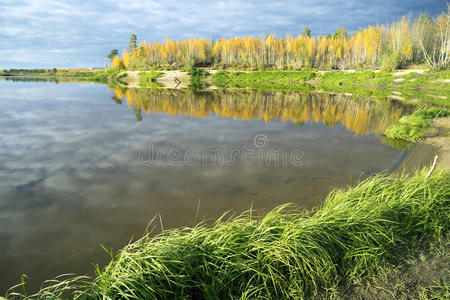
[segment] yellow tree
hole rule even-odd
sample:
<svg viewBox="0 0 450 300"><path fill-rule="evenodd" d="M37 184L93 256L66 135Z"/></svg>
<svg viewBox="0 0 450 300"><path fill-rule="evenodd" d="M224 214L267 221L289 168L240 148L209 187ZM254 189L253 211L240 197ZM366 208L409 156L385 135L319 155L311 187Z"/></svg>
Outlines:
<svg viewBox="0 0 450 300"><path fill-rule="evenodd" d="M118 56L117 55L113 57L111 64L111 68L115 70L118 70L123 69L124 65L123 66L122 59Z"/></svg>
<svg viewBox="0 0 450 300"><path fill-rule="evenodd" d="M124 49L123 52L122 57L122 61L125 67L126 68L128 69L130 65L130 57L126 49Z"/></svg>

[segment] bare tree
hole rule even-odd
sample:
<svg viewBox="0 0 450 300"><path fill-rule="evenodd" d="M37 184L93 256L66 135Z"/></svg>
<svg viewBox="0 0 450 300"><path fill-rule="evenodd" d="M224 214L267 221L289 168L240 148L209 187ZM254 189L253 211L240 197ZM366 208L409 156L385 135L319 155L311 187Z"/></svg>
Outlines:
<svg viewBox="0 0 450 300"><path fill-rule="evenodd" d="M447 12L442 14L434 19L421 15L416 21L414 25L414 35L417 43L422 51L424 58L431 68L438 70L447 68L450 63L450 2L447 6Z"/></svg>

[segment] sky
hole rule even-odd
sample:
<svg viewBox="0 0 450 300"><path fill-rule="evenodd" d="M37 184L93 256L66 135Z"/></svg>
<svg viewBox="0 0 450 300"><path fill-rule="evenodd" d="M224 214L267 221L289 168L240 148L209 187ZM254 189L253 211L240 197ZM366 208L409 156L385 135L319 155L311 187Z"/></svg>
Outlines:
<svg viewBox="0 0 450 300"><path fill-rule="evenodd" d="M213 39L246 35L263 36L268 33L282 36L286 34L299 35L305 26L309 26L313 35L324 35L335 32L340 26L351 32L371 24L392 22L409 13L416 15L425 12L431 15L436 15L443 11L448 0L324 0L319 1L307 0L288 1L284 0L253 0L247 1L237 0L221 1L207 0L185 1L165 0L122 0L116 1L102 0L0 0L0 69L19 68L52 68L103 67L107 61L106 55L115 47L121 52L127 45L131 34L136 34L139 40L152 41L164 41L166 37L173 39L182 39L194 37Z"/></svg>

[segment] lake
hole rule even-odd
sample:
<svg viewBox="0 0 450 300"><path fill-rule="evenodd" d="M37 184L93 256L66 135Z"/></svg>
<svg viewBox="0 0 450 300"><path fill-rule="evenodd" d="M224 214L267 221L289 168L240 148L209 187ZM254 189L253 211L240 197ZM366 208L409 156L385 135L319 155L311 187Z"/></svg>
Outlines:
<svg viewBox="0 0 450 300"><path fill-rule="evenodd" d="M42 281L64 273L93 274L93 263L105 264L110 257L102 248L118 250L133 238L142 236L153 217L158 216L151 227L155 231L183 226L191 226L206 218L217 218L226 211L238 213L250 208L265 211L288 202L307 208L318 206L331 189L354 183L375 173L393 170L405 156L406 151L393 148L383 140L382 134L389 125L413 111L413 107L394 100L368 100L339 95L246 91L160 91L129 89L98 84L0 80L0 294L4 294L9 287L20 282L20 274L27 274L31 289L36 289Z"/></svg>

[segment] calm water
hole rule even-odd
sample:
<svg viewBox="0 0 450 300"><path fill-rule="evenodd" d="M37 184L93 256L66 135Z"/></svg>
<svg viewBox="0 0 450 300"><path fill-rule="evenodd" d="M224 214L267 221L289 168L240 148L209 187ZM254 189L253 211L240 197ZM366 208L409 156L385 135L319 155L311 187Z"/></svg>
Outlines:
<svg viewBox="0 0 450 300"><path fill-rule="evenodd" d="M198 93L174 91L154 93L144 90L108 89L105 85L95 84L36 82L17 82L0 80L0 294L4 294L8 287L19 282L21 274L27 274L32 287L36 288L42 281L63 273L92 274L92 262L104 264L109 257L99 245L117 250L135 236L141 236L151 218L160 213L165 228L190 225L205 217L216 217L228 210L242 211L251 207L266 210L289 201L308 208L319 204L330 189L352 183L371 174L392 169L404 155L404 151L392 148L383 142L381 134L387 126L412 109L395 102L356 100L340 96L304 95L292 93L230 92L206 92ZM243 150L254 153L253 160L245 160ZM159 220L155 230L160 231Z"/></svg>

